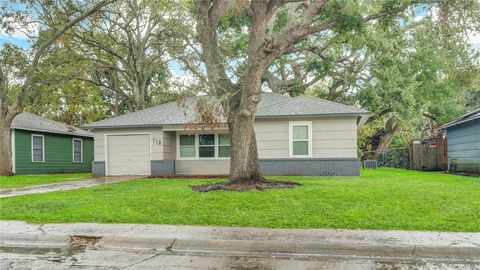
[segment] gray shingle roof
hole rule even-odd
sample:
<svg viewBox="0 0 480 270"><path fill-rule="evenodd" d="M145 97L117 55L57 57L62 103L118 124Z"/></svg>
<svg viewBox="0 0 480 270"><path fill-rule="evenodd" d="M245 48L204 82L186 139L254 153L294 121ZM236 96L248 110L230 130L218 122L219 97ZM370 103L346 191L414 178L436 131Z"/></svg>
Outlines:
<svg viewBox="0 0 480 270"><path fill-rule="evenodd" d="M480 108L477 109L464 115L463 115L457 118L452 121L440 126L441 129L445 129L464 123L475 120L476 119L480 119Z"/></svg>
<svg viewBox="0 0 480 270"><path fill-rule="evenodd" d="M57 122L34 114L27 112L23 112L14 118L11 129L17 129L44 132L62 134L89 137L93 137L93 133L85 130L67 125L63 123Z"/></svg>
<svg viewBox="0 0 480 270"><path fill-rule="evenodd" d="M369 113L368 111L354 107L345 105L308 96L289 97L272 93L263 93L262 98L257 110L256 118L289 117L302 116L339 115L364 115ZM186 124L195 122L195 111L194 106L196 98L205 98L210 99L213 97L194 97L185 99L185 106L178 106L176 102L171 102L152 107L144 110L138 111L92 123L82 126L82 128L102 128L123 127L150 126L169 125ZM225 123L225 118L220 120Z"/></svg>
<svg viewBox="0 0 480 270"><path fill-rule="evenodd" d="M261 117L299 116L318 115L356 115L367 114L368 111L354 107L309 96L299 96L291 98L287 98L266 106L259 106L256 116Z"/></svg>

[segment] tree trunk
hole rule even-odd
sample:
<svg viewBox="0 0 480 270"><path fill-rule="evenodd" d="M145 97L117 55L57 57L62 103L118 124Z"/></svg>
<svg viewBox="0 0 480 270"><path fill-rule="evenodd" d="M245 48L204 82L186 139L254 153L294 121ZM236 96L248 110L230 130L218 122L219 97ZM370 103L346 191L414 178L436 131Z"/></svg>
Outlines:
<svg viewBox="0 0 480 270"><path fill-rule="evenodd" d="M139 85L139 82L135 82L134 87L134 104L134 111L136 111L144 109L145 96L145 92L143 88Z"/></svg>
<svg viewBox="0 0 480 270"><path fill-rule="evenodd" d="M114 70L113 73L113 81L115 92L115 103L114 108L115 116L118 116L119 114L119 90L120 92L119 85L118 74L116 70Z"/></svg>
<svg viewBox="0 0 480 270"><path fill-rule="evenodd" d="M11 135L10 131L11 123L4 115L0 115L0 125L1 129L0 134L0 175L9 176L13 174L12 169L12 164L11 141Z"/></svg>
<svg viewBox="0 0 480 270"><path fill-rule="evenodd" d="M393 118L389 118L386 123L385 126L386 132L382 138L374 154L374 159L378 159L385 149L389 149L388 148L391 144L392 143L394 134L400 130L400 127Z"/></svg>
<svg viewBox="0 0 480 270"><path fill-rule="evenodd" d="M235 109L229 113L228 125L230 133L231 147L230 169L229 180L232 182L238 182L242 183L249 182L263 181L264 179L261 173L259 164L256 140L256 138L253 126L254 122L254 115L243 115L239 109Z"/></svg>
<svg viewBox="0 0 480 270"><path fill-rule="evenodd" d="M376 151L374 153L374 159L378 159L383 152L383 151L389 147L393 140L393 135L395 134L391 131L387 131L382 138L381 141L377 147Z"/></svg>

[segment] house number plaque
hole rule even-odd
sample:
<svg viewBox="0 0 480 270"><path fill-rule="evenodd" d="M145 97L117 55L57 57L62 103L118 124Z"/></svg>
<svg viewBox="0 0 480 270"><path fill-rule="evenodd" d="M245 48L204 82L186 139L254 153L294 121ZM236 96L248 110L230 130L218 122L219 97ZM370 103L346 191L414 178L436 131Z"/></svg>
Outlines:
<svg viewBox="0 0 480 270"><path fill-rule="evenodd" d="M152 139L152 143L157 145L161 145L161 139L153 138Z"/></svg>

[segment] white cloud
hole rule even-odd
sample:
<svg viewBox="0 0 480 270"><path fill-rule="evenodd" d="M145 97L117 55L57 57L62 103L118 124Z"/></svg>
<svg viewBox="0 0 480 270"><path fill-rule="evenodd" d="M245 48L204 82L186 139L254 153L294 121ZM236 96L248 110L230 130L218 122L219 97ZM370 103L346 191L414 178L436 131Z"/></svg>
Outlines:
<svg viewBox="0 0 480 270"><path fill-rule="evenodd" d="M38 23L34 22L29 22L25 24L20 24L22 23L17 22L12 18L7 18L6 21L6 25L7 23L9 29L8 30L2 27L0 27L0 36L11 38L27 40L31 38L29 37L37 36L39 32L39 27Z"/></svg>
<svg viewBox="0 0 480 270"><path fill-rule="evenodd" d="M468 38L473 48L477 50L480 50L480 33L471 33Z"/></svg>
<svg viewBox="0 0 480 270"><path fill-rule="evenodd" d="M420 21L424 18L426 17L423 15L417 15L416 17L415 15L414 21L416 22Z"/></svg>

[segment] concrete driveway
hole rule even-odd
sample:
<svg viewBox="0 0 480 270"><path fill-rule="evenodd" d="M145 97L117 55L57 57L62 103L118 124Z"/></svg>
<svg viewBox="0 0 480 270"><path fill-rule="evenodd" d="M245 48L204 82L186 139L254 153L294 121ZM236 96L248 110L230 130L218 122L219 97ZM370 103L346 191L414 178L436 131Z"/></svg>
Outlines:
<svg viewBox="0 0 480 270"><path fill-rule="evenodd" d="M48 184L8 189L0 189L0 198L12 197L31 194L52 192L57 191L70 190L107 184L117 183L141 178L145 178L147 176L112 176L108 177L93 178L86 180L66 182L63 182Z"/></svg>
<svg viewBox="0 0 480 270"><path fill-rule="evenodd" d="M186 226L123 224L30 224L14 221L0 221L0 268L5 269L62 269L67 268L96 269L385 269L480 269L480 233L451 233L396 231L308 229L276 229Z"/></svg>

